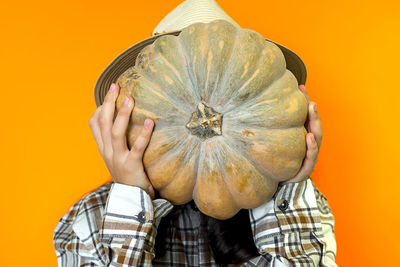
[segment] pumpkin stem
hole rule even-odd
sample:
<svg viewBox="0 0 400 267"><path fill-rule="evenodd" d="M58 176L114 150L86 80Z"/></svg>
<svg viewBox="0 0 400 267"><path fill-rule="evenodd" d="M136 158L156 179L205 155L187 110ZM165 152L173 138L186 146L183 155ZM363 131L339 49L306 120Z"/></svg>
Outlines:
<svg viewBox="0 0 400 267"><path fill-rule="evenodd" d="M189 121L185 126L190 130L192 134L198 137L203 140L210 138L217 135L222 135L222 120L223 114L217 112L211 107L207 106L201 102L197 106L197 110L193 112Z"/></svg>

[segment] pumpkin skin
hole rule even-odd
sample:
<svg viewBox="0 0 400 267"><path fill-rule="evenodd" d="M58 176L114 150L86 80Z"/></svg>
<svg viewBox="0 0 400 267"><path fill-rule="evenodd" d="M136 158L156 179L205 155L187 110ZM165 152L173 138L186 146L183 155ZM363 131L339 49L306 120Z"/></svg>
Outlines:
<svg viewBox="0 0 400 267"><path fill-rule="evenodd" d="M175 205L185 204L193 199L201 212L216 219L227 219L233 216L242 208L249 209L257 207L271 199L279 183L294 177L299 170L306 153L305 125L308 109L307 100L299 89L295 76L287 69L283 53L274 43L267 41L258 33L249 29L240 29L223 20L215 20L208 23L196 23L184 28L178 36L163 35L141 50L136 59L135 65L127 69L116 81L120 87L120 93L115 105L118 113L126 94L136 99L127 130L127 140L129 149L141 132L145 118L153 119L155 124L151 139L143 156L143 164L151 182L160 195Z"/></svg>

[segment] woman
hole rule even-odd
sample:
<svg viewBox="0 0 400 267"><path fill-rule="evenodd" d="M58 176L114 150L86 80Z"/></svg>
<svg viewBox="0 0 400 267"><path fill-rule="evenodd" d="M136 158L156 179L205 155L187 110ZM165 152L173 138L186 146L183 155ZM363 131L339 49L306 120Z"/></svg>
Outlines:
<svg viewBox="0 0 400 267"><path fill-rule="evenodd" d="M336 266L335 261L336 246L334 234L334 219L326 199L315 186L310 177L317 159L322 137L322 130L315 103L311 101L303 85L298 86L309 102L309 114L306 122L307 134L307 153L301 169L295 177L279 185L273 199L257 208L249 210L242 210L231 219L220 221L205 215L198 211L193 201L188 204L174 207L170 202L159 197L151 185L143 166L142 157L151 137L154 124L153 120L147 119L140 135L130 151L127 147L125 134L134 104L133 97L126 98L114 121L115 102L119 93L119 85L113 84L108 92L102 105L98 107L90 119L89 124L101 155L113 179L90 193L77 202L60 220L54 232L54 242L59 266L253 266Z"/></svg>

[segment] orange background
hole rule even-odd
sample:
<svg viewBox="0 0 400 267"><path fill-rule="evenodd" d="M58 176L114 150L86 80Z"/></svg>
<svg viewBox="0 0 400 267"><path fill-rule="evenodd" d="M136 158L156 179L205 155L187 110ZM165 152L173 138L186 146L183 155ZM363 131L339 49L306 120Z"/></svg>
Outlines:
<svg viewBox="0 0 400 267"><path fill-rule="evenodd" d="M94 84L104 68L120 53L135 43L150 36L154 28L165 15L181 2L177 0L160 1L92 0L71 1L1 1L1 68L0 73L3 84L0 97L1 131L0 135L2 182L1 205L1 227L3 234L1 245L1 266L57 266L52 240L53 231L58 221L76 201L88 192L111 179L100 155L87 122L96 108L93 93ZM336 219L337 259L338 266L394 266L399 249L398 226L400 222L398 195L399 179L399 89L400 5L398 1L310 1L241 1L218 0L219 5L243 28L250 28L296 52L305 62L308 72L306 87L313 101L318 104L324 135L318 162L311 176L330 204Z"/></svg>

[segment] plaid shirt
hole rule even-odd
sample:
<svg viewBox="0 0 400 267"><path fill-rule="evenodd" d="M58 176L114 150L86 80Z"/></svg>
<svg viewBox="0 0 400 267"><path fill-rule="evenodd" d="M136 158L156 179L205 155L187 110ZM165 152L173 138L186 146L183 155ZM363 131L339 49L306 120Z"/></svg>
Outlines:
<svg viewBox="0 0 400 267"><path fill-rule="evenodd" d="M59 266L118 266L122 267L133 266L217 266L208 247L204 245L204 235L201 231L200 212L190 203L183 205L172 225L179 226L169 229L172 234L167 241L169 249L161 259L154 254L154 245L157 228L161 219L169 213L174 206L165 199L151 200L148 194L138 187L111 182L102 185L85 196L72 206L68 212L60 219L54 231L53 240ZM272 199L259 207L248 210L255 244L260 255L239 266L335 266L336 244L334 233L334 218L326 199L317 188L309 176L305 181L294 183L280 184Z"/></svg>

